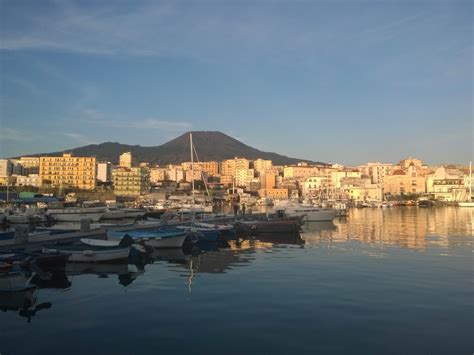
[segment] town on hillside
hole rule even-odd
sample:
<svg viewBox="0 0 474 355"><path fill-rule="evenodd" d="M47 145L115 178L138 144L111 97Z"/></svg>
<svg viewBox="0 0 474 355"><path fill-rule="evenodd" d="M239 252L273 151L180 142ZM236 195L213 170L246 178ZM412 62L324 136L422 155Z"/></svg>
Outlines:
<svg viewBox="0 0 474 355"><path fill-rule="evenodd" d="M73 193L85 200L96 199L103 202L107 200L130 201L152 204L166 203L169 199L191 195L209 197L218 202L229 201L238 196L239 201L250 206L254 204L269 204L278 200L302 200L317 204L333 201L341 201L353 206L379 206L383 203L412 203L421 200L452 204L470 200L470 176L468 167L451 165L437 166L425 166L421 160L411 157L394 164L390 163L370 162L363 165L349 167L338 164L326 165L313 165L306 163L282 166L273 164L271 160L258 159L254 160L238 157L221 161L189 162L152 167L148 162L136 162L131 152L125 152L119 156L119 165L114 165L108 161L97 161L95 157L87 156L78 157L66 153L59 157L43 156L0 160L0 182L3 192L0 198L4 200L42 194L59 196Z"/></svg>

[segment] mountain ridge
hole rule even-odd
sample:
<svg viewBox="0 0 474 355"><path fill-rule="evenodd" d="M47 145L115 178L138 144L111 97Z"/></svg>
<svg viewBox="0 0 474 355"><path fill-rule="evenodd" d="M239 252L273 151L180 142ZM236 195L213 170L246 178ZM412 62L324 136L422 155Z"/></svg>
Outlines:
<svg viewBox="0 0 474 355"><path fill-rule="evenodd" d="M76 156L94 156L100 161L110 161L115 164L118 163L119 155L130 150L136 162L146 161L153 165L176 164L190 160L189 135L191 132L193 136L193 143L197 152L200 161L219 161L236 157L242 157L250 160L254 160L259 158L271 160L276 165L287 165L302 162L321 164L326 164L319 162L315 162L305 159L294 158L271 152L262 151L245 144L230 136L218 131L191 131L183 134L165 143L155 146L147 146L123 144L118 142L105 142L98 144L93 144L66 150L54 152L29 155L27 156L59 156L65 153L71 153Z"/></svg>

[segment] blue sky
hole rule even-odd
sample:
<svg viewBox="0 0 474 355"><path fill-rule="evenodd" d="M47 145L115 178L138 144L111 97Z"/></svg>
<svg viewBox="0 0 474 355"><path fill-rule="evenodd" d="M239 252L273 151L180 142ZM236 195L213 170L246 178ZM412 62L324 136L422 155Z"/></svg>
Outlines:
<svg viewBox="0 0 474 355"><path fill-rule="evenodd" d="M472 1L403 1L338 1L136 1L45 1L1 0L0 156L47 152L108 141L149 146L161 144L189 130L219 130L260 149L308 159L354 164L370 161L394 162L410 155L418 157L430 164L448 162L465 163L473 157L473 11Z"/></svg>

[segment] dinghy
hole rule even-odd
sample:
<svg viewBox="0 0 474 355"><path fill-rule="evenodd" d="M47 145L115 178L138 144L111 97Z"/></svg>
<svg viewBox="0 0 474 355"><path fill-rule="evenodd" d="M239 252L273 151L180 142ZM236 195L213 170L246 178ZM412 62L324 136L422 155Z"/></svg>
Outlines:
<svg viewBox="0 0 474 355"><path fill-rule="evenodd" d="M74 245L70 246L43 247L42 251L46 254L56 253L69 255L69 262L86 262L90 263L99 262L115 262L128 259L130 248L117 246L111 247L102 247L86 245Z"/></svg>

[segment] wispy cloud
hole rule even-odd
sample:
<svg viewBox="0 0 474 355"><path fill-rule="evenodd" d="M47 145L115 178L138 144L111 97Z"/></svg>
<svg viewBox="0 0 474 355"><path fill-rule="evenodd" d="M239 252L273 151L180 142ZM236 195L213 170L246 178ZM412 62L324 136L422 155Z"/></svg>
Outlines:
<svg viewBox="0 0 474 355"><path fill-rule="evenodd" d="M1 140L12 141L21 142L32 141L34 137L29 134L29 133L17 131L17 130L5 127L0 127L0 138Z"/></svg>
<svg viewBox="0 0 474 355"><path fill-rule="evenodd" d="M114 128L126 128L147 130L152 129L159 129L165 131L171 132L175 132L184 130L188 130L192 128L192 124L188 122L174 121L170 121L162 120L154 118L147 118L143 119L136 119L128 121L104 120L95 120L91 122L105 127Z"/></svg>
<svg viewBox="0 0 474 355"><path fill-rule="evenodd" d="M89 145L90 144L95 144L96 142L92 140L88 137L82 134L78 133L62 133L64 136L69 138L72 139L78 143L83 144Z"/></svg>

